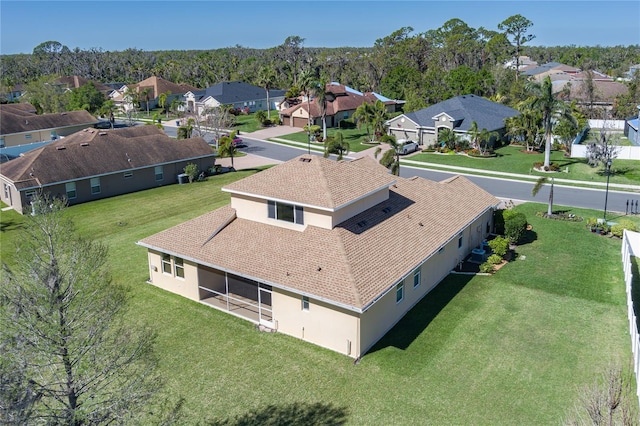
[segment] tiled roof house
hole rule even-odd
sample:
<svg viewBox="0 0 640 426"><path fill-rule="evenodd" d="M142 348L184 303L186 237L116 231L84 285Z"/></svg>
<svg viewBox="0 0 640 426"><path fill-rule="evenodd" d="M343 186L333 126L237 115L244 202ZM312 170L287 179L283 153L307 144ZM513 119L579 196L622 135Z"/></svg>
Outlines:
<svg viewBox="0 0 640 426"><path fill-rule="evenodd" d="M398 111L404 102L396 100L392 100L374 92L360 92L347 86L334 82L326 84L326 92L330 93L330 99L326 103L326 123L327 127L335 127L339 125L340 121L350 118L358 107L364 103L374 103L379 100L384 103L388 112L394 112ZM316 98L312 97L307 103L306 96L298 103L280 111L280 115L283 125L302 128L308 124L310 116L312 125L322 125L321 120L321 110Z"/></svg>
<svg viewBox="0 0 640 426"><path fill-rule="evenodd" d="M415 178L407 179L391 175L371 159L337 162L317 156L303 155L221 188L231 196L231 204L137 242L147 249L151 284L275 330L356 358L360 357L433 288L474 248L483 242L493 225L493 211L500 201L463 177L457 176L441 182Z"/></svg>
<svg viewBox="0 0 640 426"><path fill-rule="evenodd" d="M115 104L119 106L126 111L131 108L130 101L125 91L132 90L142 95L146 89L148 92L149 108L154 108L158 107L160 94L169 93L167 97L166 103L170 104L175 97L182 100L186 93L199 90L199 89L193 86L185 84L177 84L156 76L152 76L136 84L124 86L118 90L114 90L110 95ZM146 97L140 97L140 104L143 109L146 109Z"/></svg>
<svg viewBox="0 0 640 426"><path fill-rule="evenodd" d="M85 110L37 115L33 106L27 103L19 103L17 104L0 104L0 148L6 148L32 144L49 141L72 134L86 128L92 126L99 121Z"/></svg>
<svg viewBox="0 0 640 426"><path fill-rule="evenodd" d="M65 197L71 205L178 182L177 177L188 163L196 163L202 171L212 166L215 160L211 147L201 138L192 138L178 141L169 137L161 130L154 126L135 126L137 127L108 130L87 129L28 152L17 158L4 163L0 172L0 182L3 186L0 192L0 199L15 210L22 213L29 208L29 203L39 191L53 197Z"/></svg>
<svg viewBox="0 0 640 426"><path fill-rule="evenodd" d="M205 109L217 107L221 105L230 105L234 108L254 112L260 110L267 111L267 96L264 88L239 81L218 83L203 90L188 92L184 96L188 112L192 112L201 115ZM272 88L269 92L269 110L275 110L277 104L283 100L286 91Z"/></svg>
<svg viewBox="0 0 640 426"><path fill-rule="evenodd" d="M441 102L420 110L395 117L387 122L389 133L399 139L411 139L422 145L429 146L435 144L438 139L438 130L442 128L448 128L461 135L466 135L475 120L479 130L485 129L497 132L502 136L505 130L505 119L521 114L517 110L476 95L461 95Z"/></svg>

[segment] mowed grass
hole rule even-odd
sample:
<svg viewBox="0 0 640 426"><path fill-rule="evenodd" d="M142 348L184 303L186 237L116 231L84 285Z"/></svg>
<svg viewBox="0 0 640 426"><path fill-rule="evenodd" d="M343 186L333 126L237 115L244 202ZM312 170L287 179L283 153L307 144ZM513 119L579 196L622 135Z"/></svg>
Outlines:
<svg viewBox="0 0 640 426"><path fill-rule="evenodd" d="M341 132L345 141L350 145L350 152L359 152L375 146L374 144L366 144L361 142L367 137L366 129L345 129L327 128L327 137L334 137L337 132ZM279 139L283 139L306 144L308 141L308 137L307 132L301 131L299 132L290 134L279 137ZM312 142L311 146L324 149L324 145L322 143Z"/></svg>
<svg viewBox="0 0 640 426"><path fill-rule="evenodd" d="M353 425L446 424L559 424L576 404L581 386L592 383L610 363L629 366L630 352L619 241L588 232L584 223L555 222L534 216L547 208L541 204L518 205L533 226L525 244L518 246L518 258L491 277L451 275L423 300L355 366L352 359L284 335L258 332L250 323L145 284L149 274L145 249L134 245L140 239L228 203L229 197L219 187L253 172L240 172L216 176L203 183L175 185L70 207L68 211L81 234L105 242L110 248L110 265L115 282L129 284L132 298L128 315L132 324L147 322L158 331L157 350L164 387L158 400L185 398L181 424L195 424L247 415L281 420L287 418L314 420L318 425L340 418ZM9 261L25 218L12 212L0 213L2 261ZM566 209L582 217L597 216L597 212Z"/></svg>
<svg viewBox="0 0 640 426"><path fill-rule="evenodd" d="M544 152L538 152L526 153L524 147L510 145L496 149L497 157L493 158L480 158L461 155L430 153L421 153L407 158L411 160L491 171L496 171L528 175L551 176L547 173L541 173L533 169L534 162L544 162ZM553 177L591 182L606 182L606 174L603 166L595 167L588 165L586 159L578 158L566 158L561 151L551 151L551 160L560 166L561 172L555 173ZM614 183L636 185L640 184L640 162L636 160L630 160L614 159L612 163L610 182ZM565 172L568 167L569 173Z"/></svg>

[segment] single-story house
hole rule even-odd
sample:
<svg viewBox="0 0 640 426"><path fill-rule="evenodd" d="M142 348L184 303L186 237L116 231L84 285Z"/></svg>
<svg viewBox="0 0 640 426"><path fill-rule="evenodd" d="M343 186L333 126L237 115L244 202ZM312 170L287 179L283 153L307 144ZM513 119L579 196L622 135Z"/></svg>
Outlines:
<svg viewBox="0 0 640 426"><path fill-rule="evenodd" d="M85 110L37 115L34 107L27 103L15 103L13 104L0 104L0 148L19 146L54 140L60 137L64 137L96 124L98 120Z"/></svg>
<svg viewBox="0 0 640 426"><path fill-rule="evenodd" d="M460 175L440 182L418 178L395 177L370 157L340 162L313 155L303 155L225 186L221 190L231 195L231 204L141 240L137 243L148 250L150 284L250 321L265 328L290 335L354 358L362 356L461 261L487 237L493 226L493 213L500 201Z"/></svg>
<svg viewBox="0 0 640 426"><path fill-rule="evenodd" d="M1 192L0 199L21 214L28 210L33 197L40 192L45 193L52 197L65 197L69 204L76 204L178 182L177 177L188 163L197 164L200 170L205 170L214 165L215 154L205 140L201 138L178 140L169 137L161 130L154 126L137 126L110 130L86 129L26 153L3 164L0 173Z"/></svg>
<svg viewBox="0 0 640 426"><path fill-rule="evenodd" d="M149 109L153 109L159 107L159 96L164 93L168 93L166 103L168 106L176 98L182 101L183 97L186 93L199 90L199 89L193 86L185 84L177 84L156 76L152 76L136 84L130 85L126 85L112 92L109 96L116 106L125 111L131 110L133 108L130 97L126 94L130 90L135 91L139 97L139 102L142 109L146 109L146 103L148 98ZM146 90L147 95L143 96Z"/></svg>
<svg viewBox="0 0 640 426"><path fill-rule="evenodd" d="M491 132L495 131L502 137L505 132L505 119L521 114L516 110L502 104L494 102L482 97L470 94L455 97L414 112L403 114L387 121L388 133L399 139L410 139L426 146L435 145L438 140L438 130L445 128L449 129L460 135L466 135L475 120L478 130L486 129Z"/></svg>
<svg viewBox="0 0 640 426"><path fill-rule="evenodd" d="M640 145L640 105L638 105L638 115L634 117L628 118L625 122L624 130L624 134L632 143L632 144L637 146Z"/></svg>
<svg viewBox="0 0 640 426"><path fill-rule="evenodd" d="M238 109L245 110L251 113L261 110L267 111L267 94L264 88L240 81L218 83L203 90L194 90L185 94L184 96L187 112L195 113L199 115L203 115L203 111L209 108L214 108L224 105L230 105L234 108ZM282 101L286 92L285 90L271 89L269 92L269 110L276 110L276 105Z"/></svg>
<svg viewBox="0 0 640 426"><path fill-rule="evenodd" d="M549 62L542 65L536 67L528 68L522 72L523 75L541 83L545 77L548 76L559 73L570 75L578 74L581 70L577 68L564 64L557 62Z"/></svg>
<svg viewBox="0 0 640 426"><path fill-rule="evenodd" d="M23 94L24 88L22 84L16 84L12 86L2 86L2 92L0 92L0 97L8 102L13 102L18 101Z"/></svg>
<svg viewBox="0 0 640 426"><path fill-rule="evenodd" d="M338 127L341 121L350 118L355 112L358 107L364 103L374 103L379 100L384 103L387 110L389 113L400 111L404 101L396 100L392 100L374 92L369 92L363 93L344 85L334 82L327 84L325 90L329 94L327 97L325 118L327 127ZM280 117L283 125L302 128L308 125L311 119L311 125L322 125L322 116L319 103L312 95L308 102L305 96L296 104L280 110Z"/></svg>

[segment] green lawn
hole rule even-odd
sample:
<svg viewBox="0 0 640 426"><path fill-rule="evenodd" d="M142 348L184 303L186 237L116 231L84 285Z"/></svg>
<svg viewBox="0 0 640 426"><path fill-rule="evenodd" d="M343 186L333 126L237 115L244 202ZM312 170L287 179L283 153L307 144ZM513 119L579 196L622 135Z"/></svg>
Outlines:
<svg viewBox="0 0 640 426"><path fill-rule="evenodd" d="M619 241L588 232L584 223L550 221L535 216L535 212L545 210L544 204L518 205L533 226L526 243L517 247L518 257L492 277L451 275L422 301L355 366L352 359L281 334L260 333L250 323L148 285L146 249L134 245L137 240L227 203L230 196L218 188L252 171L222 174L201 183L168 186L68 208L80 233L103 241L110 246L110 263L114 280L131 285L131 322L148 321L159 333L157 349L165 385L162 397L185 397L183 424L193 424L245 415L249 425L278 417L272 424L285 424L284 418L324 424L343 419L351 425L410 424L560 424L577 400L579 387L592 382L611 362L629 366L630 352ZM10 211L0 213L0 247L3 261L10 261L25 218ZM598 212L570 209L572 213L583 217L598 216Z"/></svg>
<svg viewBox="0 0 640 426"><path fill-rule="evenodd" d="M363 139L367 137L366 129L343 129L327 128L327 133L328 137L334 136L338 131L342 133L345 141L349 143L351 153L352 152L360 152L376 145L362 143ZM291 141L303 143L307 144L308 138L307 133L303 131L279 137L279 139L291 140ZM312 146L323 148L323 144L319 143L312 143Z"/></svg>
<svg viewBox="0 0 640 426"><path fill-rule="evenodd" d="M533 169L533 163L545 161L543 152L526 153L524 147L510 145L496 149L497 157L493 158L480 158L463 155L431 153L421 153L409 158L411 160L485 170L534 175L538 176L549 175L538 172ZM561 151L551 151L551 161L556 163L560 166L562 171L554 174L554 177L591 182L606 182L606 175L602 166L594 168L588 165L586 159L576 158L566 158ZM640 185L640 162L635 160L628 160L614 159L612 163L610 182L614 183ZM568 167L568 173L564 172Z"/></svg>

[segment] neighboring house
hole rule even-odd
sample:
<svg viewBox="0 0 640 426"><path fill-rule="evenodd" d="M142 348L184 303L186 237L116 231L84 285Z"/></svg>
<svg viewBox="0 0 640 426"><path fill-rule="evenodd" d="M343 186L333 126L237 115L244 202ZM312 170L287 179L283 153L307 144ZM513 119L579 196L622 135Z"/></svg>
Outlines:
<svg viewBox="0 0 640 426"><path fill-rule="evenodd" d="M493 213L500 201L466 178L458 176L439 182L424 179L395 177L369 157L338 162L318 156L303 155L223 187L232 199L228 205L137 242L147 249L151 284L255 323L355 358L362 356L461 261L487 237L493 226Z"/></svg>
<svg viewBox="0 0 640 426"><path fill-rule="evenodd" d="M184 97L186 104L187 112L203 115L203 111L209 108L214 108L224 105L230 105L234 108L244 110L251 113L261 110L267 111L267 95L264 88L246 83L241 81L235 81L231 82L223 82L209 87L203 90L196 90L186 93ZM278 103L284 100L285 90L271 89L269 92L269 110L275 110Z"/></svg>
<svg viewBox="0 0 640 426"><path fill-rule="evenodd" d="M0 98L4 99L8 102L13 102L18 101L23 94L24 89L22 84L17 84L8 88L0 94Z"/></svg>
<svg viewBox="0 0 640 426"><path fill-rule="evenodd" d="M126 91L132 90L137 93L139 100L140 108L146 110L147 106L146 104L148 98L149 109L153 109L159 107L159 96L164 93L168 93L166 104L169 105L175 98L182 100L186 93L200 90L194 86L183 84L177 84L156 76L152 76L136 84L130 85L126 85L112 92L109 96L114 102L115 105L119 107L124 111L132 109L131 100Z"/></svg>
<svg viewBox="0 0 640 426"><path fill-rule="evenodd" d="M100 92L106 97L114 90L110 87L78 76L64 76L57 78L54 82L54 84L57 84L67 91L79 88L87 84L91 84Z"/></svg>
<svg viewBox="0 0 640 426"><path fill-rule="evenodd" d="M374 103L379 100L385 104L387 111L391 113L399 111L404 103L404 101L392 100L374 92L369 92L363 93L344 85L333 82L326 85L326 92L328 93L326 105L326 127L338 127L341 121L352 117L358 107L364 103ZM309 101L304 96L299 103L280 110L280 116L283 125L302 128L308 125L310 120L312 125L322 125L322 116L320 106L316 98L312 97Z"/></svg>
<svg viewBox="0 0 640 426"><path fill-rule="evenodd" d="M541 82L546 76L560 73L565 74L571 75L579 73L581 71L580 69L556 62L551 62L535 67L529 68L522 72L523 75L528 77L536 81Z"/></svg>
<svg viewBox="0 0 640 426"><path fill-rule="evenodd" d="M65 197L71 205L174 183L188 163L196 163L202 171L214 165L215 159L211 147L201 138L178 140L172 139L155 126L136 126L134 127L110 130L86 129L27 153L2 165L0 180L3 186L0 192L0 199L15 210L21 213L29 209L30 200L40 191L54 197Z"/></svg>
<svg viewBox="0 0 640 426"><path fill-rule="evenodd" d="M553 93L557 93L561 99L569 102L574 101L579 105L588 106L598 106L608 108L612 107L617 96L627 93L628 89L624 84L616 81L612 77L597 71L580 71L572 74L562 73L555 74L551 76ZM589 79L593 88L593 94L589 95Z"/></svg>
<svg viewBox="0 0 640 426"><path fill-rule="evenodd" d="M637 146L640 145L640 105L638 105L638 116L629 118L625 122L624 130L624 134L631 142L631 143Z"/></svg>
<svg viewBox="0 0 640 426"><path fill-rule="evenodd" d="M629 70L626 74L626 77L629 79L633 78L633 77L636 73L640 73L640 64L638 64L630 66Z"/></svg>
<svg viewBox="0 0 640 426"><path fill-rule="evenodd" d="M508 61L504 63L504 68L515 70L517 64L519 71L524 71L538 66L538 63L530 58L529 56L523 56L519 56L517 62L515 57Z"/></svg>
<svg viewBox="0 0 640 426"><path fill-rule="evenodd" d="M96 124L98 120L85 110L37 115L33 106L27 103L13 104L0 104L0 148L5 148L21 146L23 152L28 150L30 144L45 142L69 135Z"/></svg>
<svg viewBox="0 0 640 426"><path fill-rule="evenodd" d="M420 145L431 146L437 143L439 130L445 128L449 129L460 135L466 136L474 121L477 123L478 130L484 129L497 132L502 138L505 133L505 120L520 114L517 110L476 95L462 95L444 101L414 112L406 113L387 121L388 130L389 134L394 136L398 139L410 139L416 141Z"/></svg>

